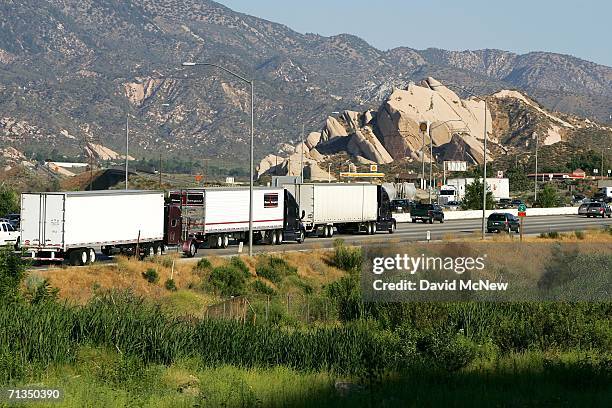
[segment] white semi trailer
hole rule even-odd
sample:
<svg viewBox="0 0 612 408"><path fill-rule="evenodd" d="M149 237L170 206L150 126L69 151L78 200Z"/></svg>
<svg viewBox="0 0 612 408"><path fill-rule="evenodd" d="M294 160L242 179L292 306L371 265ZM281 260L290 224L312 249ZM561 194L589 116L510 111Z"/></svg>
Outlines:
<svg viewBox="0 0 612 408"><path fill-rule="evenodd" d="M465 196L466 187L474 182L475 178L455 178L453 179L448 179L446 184L440 188L439 199L439 204L445 204L451 201L462 201ZM486 180L488 189L496 202L503 198L510 198L509 185L509 179L505 178L487 178Z"/></svg>
<svg viewBox="0 0 612 408"><path fill-rule="evenodd" d="M166 242L170 245L180 243L186 256L194 256L200 244L207 243L210 248L226 248L232 240L247 242L249 227L249 187L237 187L233 188L213 188L187 189L171 191L166 212L167 232ZM253 241L261 241L268 244L280 244L284 241L303 242L305 234L300 218L299 207L294 197L281 187L255 187L253 191Z"/></svg>
<svg viewBox="0 0 612 408"><path fill-rule="evenodd" d="M300 184L285 184L284 187L295 197L304 216L302 221L307 232L323 237L333 237L335 227L340 233L347 232L365 232L372 235L378 230L383 230L392 233L396 228L396 220L392 217L389 197L385 189L379 185L360 183L304 183Z"/></svg>
<svg viewBox="0 0 612 408"><path fill-rule="evenodd" d="M92 264L96 258L95 248L100 247L104 253L109 253L114 247L135 255L137 250L146 255L161 254L164 247L164 193L156 191L136 191L113 190L107 191L23 193L21 197L21 247L27 251L33 259L59 261L67 260L74 265Z"/></svg>

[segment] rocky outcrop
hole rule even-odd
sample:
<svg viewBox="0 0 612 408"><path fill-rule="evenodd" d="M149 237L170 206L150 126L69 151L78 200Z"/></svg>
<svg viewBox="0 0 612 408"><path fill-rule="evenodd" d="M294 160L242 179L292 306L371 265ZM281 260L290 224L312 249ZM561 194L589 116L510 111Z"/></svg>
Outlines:
<svg viewBox="0 0 612 408"><path fill-rule="evenodd" d="M159 86L162 82L162 79L138 78L137 79L138 82L129 82L124 84L125 94L132 104L139 106L143 104L146 99L153 95Z"/></svg>
<svg viewBox="0 0 612 408"><path fill-rule="evenodd" d="M326 121L325 125L321 133L322 135L321 139L324 141L328 141L336 137L341 137L348 136L347 130L344 127L335 117L329 116Z"/></svg>
<svg viewBox="0 0 612 408"><path fill-rule="evenodd" d="M320 141L322 136L321 132L310 132L305 141L305 143L309 149L313 149Z"/></svg>
<svg viewBox="0 0 612 408"><path fill-rule="evenodd" d="M450 142L454 134L467 135L476 140L483 140L485 128L485 102L473 99L463 100L456 94L438 81L430 77L423 81L419 86L410 84L407 89L396 89L378 111L377 118L377 124L380 131L383 144L392 157L397 159L408 156L418 158L424 142L429 145L429 136L421 134L418 127L421 121L430 121L430 131L434 146L439 147ZM492 139L492 125L491 113L488 109L486 113L487 131L487 138Z"/></svg>
<svg viewBox="0 0 612 408"><path fill-rule="evenodd" d="M86 156L91 157L97 160L103 160L101 161L112 160L125 159L125 155L122 155L116 152L109 148L99 144L88 142L84 148L84 152ZM128 160L134 160L133 156L128 156Z"/></svg>
<svg viewBox="0 0 612 408"><path fill-rule="evenodd" d="M383 164L387 164L393 162L393 158L391 156L369 127L365 127L357 131L352 135L347 147L349 153L354 156L361 156L376 163Z"/></svg>

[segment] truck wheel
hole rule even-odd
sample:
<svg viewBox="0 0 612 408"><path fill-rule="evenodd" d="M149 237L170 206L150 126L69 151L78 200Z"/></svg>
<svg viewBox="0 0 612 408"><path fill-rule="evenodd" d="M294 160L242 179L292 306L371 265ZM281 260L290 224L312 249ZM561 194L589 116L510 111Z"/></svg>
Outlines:
<svg viewBox="0 0 612 408"><path fill-rule="evenodd" d="M377 226L376 222L372 222L372 235L376 234L377 230Z"/></svg>
<svg viewBox="0 0 612 408"><path fill-rule="evenodd" d="M15 243L14 248L15 251L19 251L20 241L20 237L18 237Z"/></svg>
<svg viewBox="0 0 612 408"><path fill-rule="evenodd" d="M162 256L163 254L163 244L156 244L154 247L155 255L158 256Z"/></svg>
<svg viewBox="0 0 612 408"><path fill-rule="evenodd" d="M428 222L430 223L428 224L433 224L433 218L429 218Z"/></svg>
<svg viewBox="0 0 612 408"><path fill-rule="evenodd" d="M269 243L271 245L276 245L277 243L277 236L276 231L268 231L270 232Z"/></svg>
<svg viewBox="0 0 612 408"><path fill-rule="evenodd" d="M96 253L94 249L93 248L89 248L88 251L88 264L93 264L96 260Z"/></svg>
<svg viewBox="0 0 612 408"><path fill-rule="evenodd" d="M227 248L229 245L229 236L226 234L224 234L222 238L222 246L223 248Z"/></svg>
<svg viewBox="0 0 612 408"><path fill-rule="evenodd" d="M444 218L441 218L440 221L440 223L444 223Z"/></svg>
<svg viewBox="0 0 612 408"><path fill-rule="evenodd" d="M215 247L218 248L223 248L223 236L221 235L217 235L215 241L216 239Z"/></svg>
<svg viewBox="0 0 612 408"><path fill-rule="evenodd" d="M82 249L78 250L78 264L79 266L83 266L87 264L89 259L88 249Z"/></svg>
<svg viewBox="0 0 612 408"><path fill-rule="evenodd" d="M412 218L412 223L416 223L417 222L416 218Z"/></svg>
<svg viewBox="0 0 612 408"><path fill-rule="evenodd" d="M396 226L395 222L393 222L392 221L391 226L388 231L391 235L392 234L395 232Z"/></svg>
<svg viewBox="0 0 612 408"><path fill-rule="evenodd" d="M151 245L146 248L145 249L145 256L150 257L148 258L153 258L155 255L155 249L153 245Z"/></svg>
<svg viewBox="0 0 612 408"><path fill-rule="evenodd" d="M191 242L189 248L189 250L187 254L188 257L193 257L196 255L197 251L197 250L196 246L194 242Z"/></svg>
<svg viewBox="0 0 612 408"><path fill-rule="evenodd" d="M282 244L284 239L283 232L282 230L278 230L277 233L277 245L281 245Z"/></svg>
<svg viewBox="0 0 612 408"><path fill-rule="evenodd" d="M80 251L76 250L73 250L68 253L68 261L71 266L78 266L79 264L80 255Z"/></svg>
<svg viewBox="0 0 612 408"><path fill-rule="evenodd" d="M305 234L303 230L300 230L297 240L296 240L298 244L299 244L303 243L305 238Z"/></svg>
<svg viewBox="0 0 612 408"><path fill-rule="evenodd" d="M329 228L329 233L328 235L330 238L333 237L334 233L334 229L333 225L330 225Z"/></svg>
<svg viewBox="0 0 612 408"><path fill-rule="evenodd" d="M208 239L208 244L209 248L213 249L216 248L216 240L214 236L209 236Z"/></svg>

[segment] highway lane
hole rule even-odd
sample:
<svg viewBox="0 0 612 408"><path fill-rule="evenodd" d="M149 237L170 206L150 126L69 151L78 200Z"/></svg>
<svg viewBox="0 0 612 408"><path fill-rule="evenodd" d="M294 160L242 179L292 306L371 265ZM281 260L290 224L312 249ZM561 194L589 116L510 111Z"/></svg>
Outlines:
<svg viewBox="0 0 612 408"><path fill-rule="evenodd" d="M425 241L427 237L427 231L430 231L430 240L437 240L471 237L470 236L480 237L481 225L481 219L471 219L467 220L453 220L442 223L426 224L420 222L416 223L400 223L394 235L387 232L379 232L374 235L364 235L336 234L331 238L308 237L302 245L292 242L285 243L281 245L257 245L253 247L254 253L294 251L299 250L308 250L333 247L333 241L337 238L342 238L347 244L362 245L390 242L395 243L411 241ZM553 231L562 232L602 228L607 225L612 226L612 219L606 218L587 218L575 215L560 215L558 216L549 216L527 217L524 221L523 233L527 235ZM215 249L199 248L196 258L213 255L229 255L238 253L238 245L232 245L226 249ZM242 252L248 251L246 245ZM487 234L487 236L495 236L495 234Z"/></svg>
<svg viewBox="0 0 612 408"><path fill-rule="evenodd" d="M401 242L422 241L427 240L427 231L430 231L430 240L439 240L470 237L480 237L481 225L481 219L471 219L467 220L451 220L443 223L425 224L420 222L416 223L400 223L394 235L387 232L379 232L374 235L362 235L336 234L331 238L308 237L303 244L288 242L281 245L255 245L253 249L255 254L290 251L307 251L315 249L332 248L335 238L342 238L347 244L356 245L367 245L396 244ZM552 231L564 232L571 231L603 228L607 225L612 227L612 219L606 218L587 218L575 215L560 215L556 216L547 216L527 217L524 222L523 234L532 235ZM184 258L185 261L195 261L199 258L207 256L226 256L238 254L238 245L234 244L225 249L210 249L203 247L198 250L195 259ZM98 253L97 263L113 263L113 259ZM58 264L38 265L32 269L55 269ZM177 252L180 248L169 248L168 253ZM493 237L497 234L487 234L487 237ZM249 250L244 246L242 254Z"/></svg>

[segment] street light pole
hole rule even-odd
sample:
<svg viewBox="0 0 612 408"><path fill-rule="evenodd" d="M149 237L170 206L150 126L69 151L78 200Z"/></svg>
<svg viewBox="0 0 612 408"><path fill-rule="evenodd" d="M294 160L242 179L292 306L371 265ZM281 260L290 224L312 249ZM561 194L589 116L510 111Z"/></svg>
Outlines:
<svg viewBox="0 0 612 408"><path fill-rule="evenodd" d="M129 145L129 114L126 114L126 139L125 160L125 190L128 190L128 167Z"/></svg>
<svg viewBox="0 0 612 408"><path fill-rule="evenodd" d="M534 133L534 137L536 142L535 151L535 176L534 181L535 179L534 186L534 202L538 201L537 200L538 184L537 186L538 180L538 152L539 138L537 134L538 133Z"/></svg>
<svg viewBox="0 0 612 408"><path fill-rule="evenodd" d="M249 256L253 256L253 191L254 173L253 169L254 159L254 80L246 78L222 66L211 63L183 62L182 66L186 67L199 66L211 66L219 69L237 78L250 85L251 99L250 113L251 115L250 140L250 156L249 165L250 169L249 192L249 236L248 240L249 248Z"/></svg>
<svg viewBox="0 0 612 408"><path fill-rule="evenodd" d="M474 97L480 100L484 103L484 131L483 154L483 199L482 220L481 237L484 241L485 238L486 224L486 207L487 185L486 179L487 177L486 171L487 167L487 111L488 107L486 99L476 95L472 92L465 88L456 84L446 84L448 85L457 87L461 89L465 92ZM429 85L433 88L439 86L446 86L441 84L439 85Z"/></svg>

